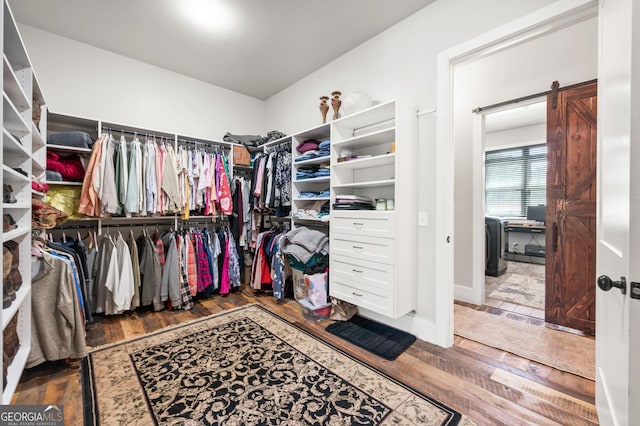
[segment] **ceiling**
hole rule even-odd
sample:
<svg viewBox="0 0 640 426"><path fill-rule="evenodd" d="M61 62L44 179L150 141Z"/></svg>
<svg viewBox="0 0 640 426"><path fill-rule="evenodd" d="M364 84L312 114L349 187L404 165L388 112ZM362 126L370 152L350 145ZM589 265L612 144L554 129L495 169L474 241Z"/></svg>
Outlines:
<svg viewBox="0 0 640 426"><path fill-rule="evenodd" d="M17 22L97 47L263 100L270 97L326 64L436 0L321 0L100 0L8 0ZM221 11L212 11L217 4L227 8L233 24L214 23L215 19L223 15ZM197 18L205 18L205 23L190 20L185 11L187 5L196 12ZM205 17L208 12L215 12L210 18Z"/></svg>

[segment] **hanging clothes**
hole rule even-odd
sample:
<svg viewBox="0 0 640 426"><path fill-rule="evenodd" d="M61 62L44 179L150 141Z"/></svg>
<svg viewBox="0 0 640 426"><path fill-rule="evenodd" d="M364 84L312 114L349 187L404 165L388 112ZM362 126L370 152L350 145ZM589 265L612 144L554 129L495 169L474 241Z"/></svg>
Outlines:
<svg viewBox="0 0 640 426"><path fill-rule="evenodd" d="M83 181L79 205L78 208L78 213L96 217L101 215L100 199L98 195L97 188L94 183L97 181L97 174L101 170L99 166L101 161L102 148L106 135L102 135L98 140L94 142L92 151L87 168L85 177Z"/></svg>
<svg viewBox="0 0 640 426"><path fill-rule="evenodd" d="M161 289L161 294L167 292L172 309L180 309L183 303L180 297L180 274L178 254L176 239L174 233L166 232L161 237L165 250L165 260L162 272Z"/></svg>
<svg viewBox="0 0 640 426"><path fill-rule="evenodd" d="M146 143L147 160L145 172L146 180L146 204L148 213L156 213L157 209L157 193L158 191L156 169L156 145L148 139Z"/></svg>
<svg viewBox="0 0 640 426"><path fill-rule="evenodd" d="M222 156L217 156L216 162L217 182L217 198L219 202L220 209L224 215L228 215L232 214L233 210L233 206L231 198L231 193L229 183L228 176L225 171L225 167L224 160Z"/></svg>
<svg viewBox="0 0 640 426"><path fill-rule="evenodd" d="M102 174L100 178L100 183L98 195L101 201L103 213L116 214L118 207L118 197L116 187L115 170L115 166L113 161L116 147L114 138L110 135L109 135L105 144L102 145L101 164L101 168Z"/></svg>
<svg viewBox="0 0 640 426"><path fill-rule="evenodd" d="M107 288L115 288L114 282L118 279L119 275L117 259L116 248L114 243L110 236L101 236L99 245L98 255L95 262L93 276L93 281L94 287L92 290L92 298L95 302L93 309L95 313L106 313Z"/></svg>
<svg viewBox="0 0 640 426"><path fill-rule="evenodd" d="M142 195L143 182L142 181L142 160L141 145L137 137L136 137L131 141L130 146L128 166L129 166L128 173L126 199L124 207L125 213L136 214L141 211L140 199Z"/></svg>
<svg viewBox="0 0 640 426"><path fill-rule="evenodd" d="M166 212L171 213L180 212L180 194L179 189L178 166L177 161L173 147L169 144L166 148L166 153L164 156L164 164L161 187L165 194L166 206Z"/></svg>
<svg viewBox="0 0 640 426"><path fill-rule="evenodd" d="M32 278L31 305L31 346L26 363L28 369L44 362L71 358L78 359L86 356L85 330L70 264L63 259L42 249L37 256L32 256L32 270L37 271Z"/></svg>
<svg viewBox="0 0 640 426"><path fill-rule="evenodd" d="M132 264L133 277L134 283L134 293L133 297L131 301L130 309L132 310L140 306L141 301L140 300L140 265L139 261L138 248L132 231L130 231L127 243L128 245L130 255Z"/></svg>
<svg viewBox="0 0 640 426"><path fill-rule="evenodd" d="M176 239L177 253L179 261L179 285L180 305L184 309L191 309L195 306L191 295L191 291L189 287L186 269L186 264L184 256L184 238L181 234L176 234Z"/></svg>
<svg viewBox="0 0 640 426"><path fill-rule="evenodd" d="M108 288L111 297L107 299L106 313L110 314L120 314L130 309L133 298L135 294L135 285L133 273L133 268L129 248L122 235L119 232L116 241L116 256L119 275L117 280L113 286Z"/></svg>
<svg viewBox="0 0 640 426"><path fill-rule="evenodd" d="M141 279L141 306L147 306L152 305L155 311L163 310L164 306L160 299L160 291L162 272L155 245L149 236L145 234L139 237L136 242L138 246L139 252Z"/></svg>
<svg viewBox="0 0 640 426"><path fill-rule="evenodd" d="M125 137L121 136L120 141L116 143L115 168L115 180L118 203L116 214L121 215L125 213L125 204L127 200L128 179L129 169L128 164L127 147Z"/></svg>

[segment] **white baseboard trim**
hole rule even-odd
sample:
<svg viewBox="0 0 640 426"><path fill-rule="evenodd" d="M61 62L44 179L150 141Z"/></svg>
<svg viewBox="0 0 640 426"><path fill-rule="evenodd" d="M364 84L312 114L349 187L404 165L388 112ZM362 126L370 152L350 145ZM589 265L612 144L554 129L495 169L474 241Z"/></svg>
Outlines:
<svg viewBox="0 0 640 426"><path fill-rule="evenodd" d="M454 300L462 301L463 302L470 303L478 305L482 305L483 301L477 300L478 296L474 293L473 288L456 284L454 286Z"/></svg>

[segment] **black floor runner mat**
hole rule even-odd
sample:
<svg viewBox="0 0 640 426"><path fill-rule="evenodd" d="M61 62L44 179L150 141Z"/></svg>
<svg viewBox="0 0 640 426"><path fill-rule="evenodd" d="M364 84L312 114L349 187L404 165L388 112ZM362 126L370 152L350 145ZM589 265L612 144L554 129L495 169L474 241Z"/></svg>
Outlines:
<svg viewBox="0 0 640 426"><path fill-rule="evenodd" d="M347 321L338 321L326 327L327 331L352 343L376 355L389 360L394 360L416 340L415 336L408 333L368 319L356 315Z"/></svg>

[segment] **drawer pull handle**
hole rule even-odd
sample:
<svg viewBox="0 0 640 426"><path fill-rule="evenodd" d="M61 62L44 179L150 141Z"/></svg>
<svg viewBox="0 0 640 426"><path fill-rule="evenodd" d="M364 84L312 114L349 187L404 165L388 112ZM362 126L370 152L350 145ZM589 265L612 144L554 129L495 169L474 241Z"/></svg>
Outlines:
<svg viewBox="0 0 640 426"><path fill-rule="evenodd" d="M363 227L364 225L364 223L354 222L352 222L352 225L355 227Z"/></svg>
<svg viewBox="0 0 640 426"><path fill-rule="evenodd" d="M361 246L354 246L356 245L352 246L355 250L356 249L361 250L365 248Z"/></svg>
<svg viewBox="0 0 640 426"><path fill-rule="evenodd" d="M359 293L352 292L352 294L356 296L360 297L364 296L361 294L357 294Z"/></svg>
<svg viewBox="0 0 640 426"><path fill-rule="evenodd" d="M363 272L362 270L352 269L353 272L359 273L363 273Z"/></svg>

